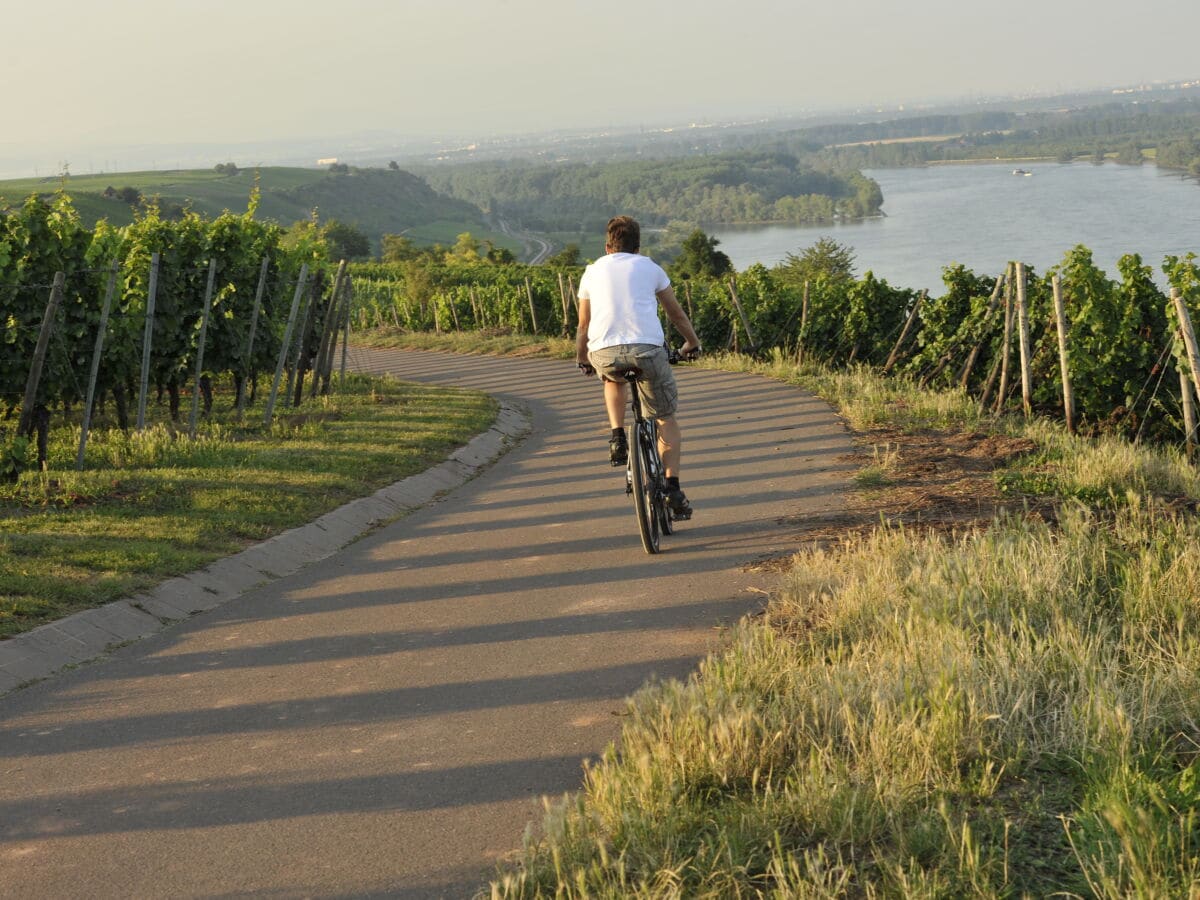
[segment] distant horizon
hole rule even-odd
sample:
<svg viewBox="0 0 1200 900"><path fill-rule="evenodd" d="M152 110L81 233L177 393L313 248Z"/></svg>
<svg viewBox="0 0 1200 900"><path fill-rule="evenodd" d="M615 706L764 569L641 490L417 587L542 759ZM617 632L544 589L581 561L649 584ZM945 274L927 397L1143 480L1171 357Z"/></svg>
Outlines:
<svg viewBox="0 0 1200 900"><path fill-rule="evenodd" d="M863 105L804 110L779 111L776 115L733 115L572 126L538 130L464 131L460 133L402 134L382 128L360 129L334 135L302 135L275 138L255 137L224 141L99 144L72 155L42 147L24 158L6 155L13 142L0 142L0 180L61 177L64 163L72 176L204 169L229 160L244 168L263 166L319 167L319 160L333 158L352 164L365 159L382 161L391 154L402 160L425 155L456 145L515 143L519 146L541 145L553 139L577 139L590 135L631 136L686 129L795 123L801 129L808 120L866 115L880 116L882 120L918 113L937 114L941 110L969 105L987 106L1041 99L1112 92L1115 100L1128 99L1128 92L1185 84L1200 85L1200 78L1162 78L1146 81L1074 86L1063 91L1031 90L986 96L919 98L883 106ZM362 146L368 140L381 146Z"/></svg>
<svg viewBox="0 0 1200 900"><path fill-rule="evenodd" d="M853 4L794 4L776 0L694 0L684 8L667 0L644 0L628 7L542 0L464 0L451 8L435 0L341 0L334 6L279 0L212 0L163 4L152 0L66 1L53 4L8 4L2 18L8 35L4 60L12 84L4 99L7 127L0 138L0 171L52 175L65 163L78 172L213 165L224 156L240 164L306 162L434 141L471 141L592 130L629 132L670 123L791 119L807 115L977 103L989 98L1064 95L1101 86L1165 83L1193 58L1193 40L1200 27L1200 4L1144 0L1134 13L1110 0L1098 0L1082 14L1075 5L1022 0L986 6L955 0L861 0Z"/></svg>

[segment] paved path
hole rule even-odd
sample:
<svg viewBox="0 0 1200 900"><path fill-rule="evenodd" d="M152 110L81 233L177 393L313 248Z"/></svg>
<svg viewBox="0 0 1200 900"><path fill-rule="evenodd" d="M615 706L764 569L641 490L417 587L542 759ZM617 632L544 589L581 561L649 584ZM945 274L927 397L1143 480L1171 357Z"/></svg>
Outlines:
<svg viewBox="0 0 1200 900"><path fill-rule="evenodd" d="M718 639L716 627L759 605L773 576L745 567L795 546L795 517L835 510L847 476L848 437L826 405L791 388L750 376L683 370L684 484L697 511L653 558L642 553L620 473L608 467L600 393L567 363L393 352L359 353L358 365L413 380L475 386L528 407L534 428L526 440L493 468L440 500L354 543L340 553L92 663L0 699L0 897L328 896L461 897L470 896L540 815L540 797L577 789L581 764L617 736L622 699L652 676L683 677Z"/></svg>

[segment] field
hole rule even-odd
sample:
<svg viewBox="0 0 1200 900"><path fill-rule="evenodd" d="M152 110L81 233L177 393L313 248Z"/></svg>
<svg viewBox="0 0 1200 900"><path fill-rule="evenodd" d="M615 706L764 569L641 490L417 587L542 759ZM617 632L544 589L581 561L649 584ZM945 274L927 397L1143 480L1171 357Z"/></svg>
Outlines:
<svg viewBox="0 0 1200 900"><path fill-rule="evenodd" d="M262 192L257 214L284 225L310 219L315 208L321 220L336 219L356 225L367 234L376 250L382 233L403 233L418 244L453 244L457 234L469 231L479 240L491 240L495 245L519 252L520 244L486 223L478 208L436 194L407 173L378 170L354 170L348 175L335 175L324 169L268 167L242 170L232 176L212 170L152 171L0 181L0 208L19 205L32 193L51 193L63 188L70 194L87 227L102 219L119 226L133 222L136 208L120 199L103 197L105 189L133 188L148 200L156 198L166 212L187 207L212 218L227 210L238 212L245 210L256 181Z"/></svg>

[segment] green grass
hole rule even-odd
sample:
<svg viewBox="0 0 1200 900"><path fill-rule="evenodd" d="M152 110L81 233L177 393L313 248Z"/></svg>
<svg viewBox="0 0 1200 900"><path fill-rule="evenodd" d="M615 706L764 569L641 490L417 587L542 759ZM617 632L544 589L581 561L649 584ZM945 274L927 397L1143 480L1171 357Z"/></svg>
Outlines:
<svg viewBox="0 0 1200 900"><path fill-rule="evenodd" d="M438 350L486 355L502 355L541 356L562 359L575 359L575 341L557 337L538 337L510 332L506 330L491 330L448 332L438 335L431 332L409 332L389 326L363 331L355 335L355 343L366 347L424 350Z"/></svg>
<svg viewBox="0 0 1200 900"><path fill-rule="evenodd" d="M847 372L795 366L778 357L764 363L726 356L703 364L781 378L819 392L857 429L992 431L1028 437L1040 448L1000 478L1018 477L1061 502L1056 524L1014 517L953 537L885 525L833 547L799 553L762 617L743 621L688 681L648 685L631 700L620 740L589 768L580 794L548 805L544 834L496 874L493 897L1200 897L1200 565L1200 521L1162 501L1200 498L1198 472L1175 450L1072 437L1050 422L981 416L969 398L959 392L931 392L860 369ZM873 490L886 487L890 451L884 447L859 481Z"/></svg>
<svg viewBox="0 0 1200 900"><path fill-rule="evenodd" d="M25 472L16 485L0 485L0 636L11 635L64 615L137 593L167 578L193 570L441 461L449 451L491 425L496 403L480 393L407 385L396 381L350 377L344 393L281 413L268 433L261 428L261 406L252 409L243 426L223 412L192 441L161 420L140 435L105 429L91 435L84 471L73 471L79 428L64 426L53 431L49 472ZM229 397L217 394L216 405L228 409Z"/></svg>

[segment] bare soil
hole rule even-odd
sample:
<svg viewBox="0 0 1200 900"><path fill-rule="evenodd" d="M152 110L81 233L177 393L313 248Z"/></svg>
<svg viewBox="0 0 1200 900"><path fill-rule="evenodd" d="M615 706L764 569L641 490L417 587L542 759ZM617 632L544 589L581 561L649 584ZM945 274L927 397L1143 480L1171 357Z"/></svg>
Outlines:
<svg viewBox="0 0 1200 900"><path fill-rule="evenodd" d="M850 492L845 509L837 514L818 518L793 516L780 522L796 525L797 552L827 546L853 534L866 532L884 523L949 535L988 526L1001 514L1018 514L1053 522L1054 506L1048 498L1003 495L998 488L995 473L1037 448L1032 440L995 434L928 430L912 433L885 427L854 435L859 450L849 458L865 469L876 465L881 469L878 483L858 486ZM781 571L791 567L792 554L758 560L749 568Z"/></svg>

